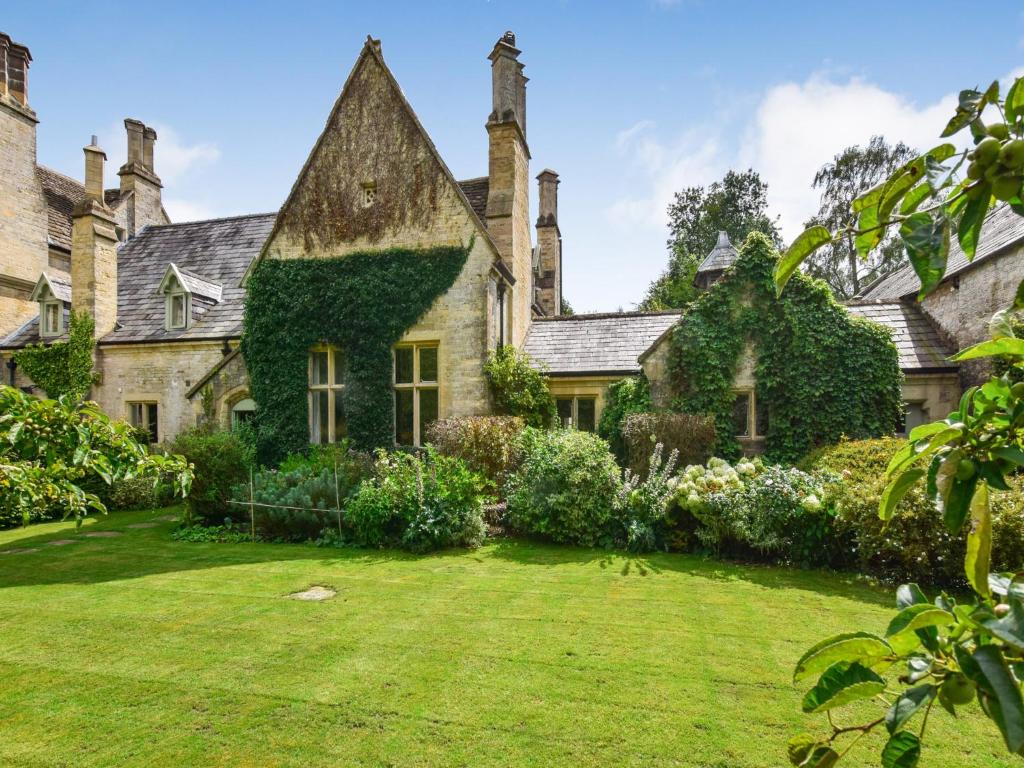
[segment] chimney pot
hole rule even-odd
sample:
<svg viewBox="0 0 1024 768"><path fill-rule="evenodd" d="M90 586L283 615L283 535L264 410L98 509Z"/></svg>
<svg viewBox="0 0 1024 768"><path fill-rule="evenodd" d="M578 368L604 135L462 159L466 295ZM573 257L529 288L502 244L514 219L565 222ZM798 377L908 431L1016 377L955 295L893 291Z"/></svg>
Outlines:
<svg viewBox="0 0 1024 768"><path fill-rule="evenodd" d="M102 205L104 196L103 179L104 163L107 155L97 146L97 137L92 135L92 141L90 145L84 148L85 158L85 190L87 198Z"/></svg>
<svg viewBox="0 0 1024 768"><path fill-rule="evenodd" d="M157 138L157 133L153 128L146 126L143 132L143 163L147 170L155 173L154 166L154 145Z"/></svg>
<svg viewBox="0 0 1024 768"><path fill-rule="evenodd" d="M145 128L144 124L140 121L128 118L124 120L127 136L127 156L126 165L131 165L134 163L143 164L143 144L144 140L143 136Z"/></svg>
<svg viewBox="0 0 1024 768"><path fill-rule="evenodd" d="M0 50L2 54L3 73L2 78L3 82L0 92L11 97L22 107L28 107L28 70L32 57L27 47L14 42L5 34L0 39Z"/></svg>

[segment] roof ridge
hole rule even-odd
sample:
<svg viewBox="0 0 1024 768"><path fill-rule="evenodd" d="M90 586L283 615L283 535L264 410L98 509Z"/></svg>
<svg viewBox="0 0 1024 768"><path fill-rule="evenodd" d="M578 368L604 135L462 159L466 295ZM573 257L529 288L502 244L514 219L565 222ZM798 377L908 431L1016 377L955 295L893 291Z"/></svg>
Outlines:
<svg viewBox="0 0 1024 768"><path fill-rule="evenodd" d="M36 168L51 173L75 184L79 186L84 190L84 183L74 178L54 169L36 162Z"/></svg>
<svg viewBox="0 0 1024 768"><path fill-rule="evenodd" d="M588 313L569 315L545 316L532 318L532 322L559 321L610 319L626 317L643 317L677 315L681 315L684 310L678 309L672 310L633 311L619 312Z"/></svg>
<svg viewBox="0 0 1024 768"><path fill-rule="evenodd" d="M277 217L278 212L272 212L243 214L205 219L177 222L169 222L165 224L151 224L146 227L147 230L162 229L162 228L186 226L248 218L255 218L271 216Z"/></svg>
<svg viewBox="0 0 1024 768"><path fill-rule="evenodd" d="M471 182L489 180L490 177L487 175L483 175L464 179L458 179L455 181L459 184L462 184Z"/></svg>

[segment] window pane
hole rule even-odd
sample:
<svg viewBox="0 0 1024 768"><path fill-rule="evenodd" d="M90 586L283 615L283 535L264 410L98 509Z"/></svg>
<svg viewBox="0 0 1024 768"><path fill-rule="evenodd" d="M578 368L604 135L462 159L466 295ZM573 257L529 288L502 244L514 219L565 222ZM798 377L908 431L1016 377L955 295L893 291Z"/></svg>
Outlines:
<svg viewBox="0 0 1024 768"><path fill-rule="evenodd" d="M310 443L327 443L329 439L328 428L328 417L329 412L328 393L325 391L313 391L311 394L311 426Z"/></svg>
<svg viewBox="0 0 1024 768"><path fill-rule="evenodd" d="M179 328L185 326L185 296L181 294L171 296L171 323L172 327Z"/></svg>
<svg viewBox="0 0 1024 768"><path fill-rule="evenodd" d="M738 437L745 437L750 435L749 415L750 393L746 392L742 393L738 393L735 397L733 409L734 434Z"/></svg>
<svg viewBox="0 0 1024 768"><path fill-rule="evenodd" d="M438 419L438 390L434 389L418 389L419 397L419 415L420 421L419 426L420 444L426 443L426 431L428 426Z"/></svg>
<svg viewBox="0 0 1024 768"><path fill-rule="evenodd" d="M129 421L132 426L136 427L140 427L143 425L142 404L138 403L129 403Z"/></svg>
<svg viewBox="0 0 1024 768"><path fill-rule="evenodd" d="M151 442L155 443L158 442L158 407L156 403L146 404L147 416L147 425L149 430Z"/></svg>
<svg viewBox="0 0 1024 768"><path fill-rule="evenodd" d="M44 332L50 334L56 334L59 327L59 305L53 303L45 304Z"/></svg>
<svg viewBox="0 0 1024 768"><path fill-rule="evenodd" d="M413 429L414 420L413 399L413 389L397 389L395 393L395 437L397 445L413 445L414 440Z"/></svg>
<svg viewBox="0 0 1024 768"><path fill-rule="evenodd" d="M420 358L419 380L422 382L438 382L438 349L435 347L425 347L418 350Z"/></svg>
<svg viewBox="0 0 1024 768"><path fill-rule="evenodd" d="M769 428L769 414L767 406L759 399L755 401L756 434L760 437L763 437L767 435Z"/></svg>
<svg viewBox="0 0 1024 768"><path fill-rule="evenodd" d="M579 398L577 401L577 427L579 430L591 432L595 431L596 425L595 413L596 407L596 400L593 398Z"/></svg>
<svg viewBox="0 0 1024 768"><path fill-rule="evenodd" d="M346 371L346 358L343 350L333 350L334 362L334 385L343 385Z"/></svg>
<svg viewBox="0 0 1024 768"><path fill-rule="evenodd" d="M573 398L558 398L556 401L559 423L563 426L567 427L572 425L572 410Z"/></svg>
<svg viewBox="0 0 1024 768"><path fill-rule="evenodd" d="M409 347L395 348L395 382L400 384L413 382L413 348Z"/></svg>
<svg viewBox="0 0 1024 768"><path fill-rule="evenodd" d="M334 438L335 442L339 441L347 437L347 420L345 415L344 398L344 390L335 390L333 393L334 407Z"/></svg>
<svg viewBox="0 0 1024 768"><path fill-rule="evenodd" d="M328 385L328 351L314 351L311 355L311 385Z"/></svg>

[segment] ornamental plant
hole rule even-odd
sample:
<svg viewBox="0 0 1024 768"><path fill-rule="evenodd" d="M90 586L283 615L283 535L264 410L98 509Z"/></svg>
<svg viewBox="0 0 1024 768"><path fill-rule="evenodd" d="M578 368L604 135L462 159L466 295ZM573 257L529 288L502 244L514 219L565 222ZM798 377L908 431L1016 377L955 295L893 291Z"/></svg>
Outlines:
<svg viewBox="0 0 1024 768"><path fill-rule="evenodd" d="M910 490L922 483L951 535L968 532L964 572L974 594L960 602L942 593L931 602L913 583L897 590L897 612L883 636L866 632L845 633L819 642L803 654L793 680L818 679L803 701L804 712L828 714L829 730L822 735L799 734L789 742L789 759L797 766L832 766L845 756L863 735L884 728L888 737L880 757L885 768L911 768L919 763L929 715L936 702L951 715L974 699L993 723L1011 754L1024 754L1024 700L1020 689L1024 671L1024 572L991 574L993 527L991 496L1008 489L1007 476L1024 466L1024 388L1010 370L964 393L957 408L946 419L917 427L886 469L888 484L880 499L879 518L888 522ZM1006 203L1017 215L1024 215L1024 78L1018 78L1003 98L997 81L984 90L961 90L958 109L942 133L943 139L967 128L974 139L974 148L958 154L953 144L943 143L907 163L888 178L853 202L851 219L838 231L813 226L800 235L777 265L774 278L780 292L808 254L838 238L852 235L862 257L879 243L889 230L897 227L912 266L921 281L920 298L936 288L944 277L951 239L955 236L969 260L975 257L987 212L998 203ZM1018 370L1024 363L1024 339L1017 337L1008 316L1024 308L1024 286L1021 282L1012 306L998 313L991 324L993 338L959 353L958 361L1000 356ZM834 715L841 707L871 699L884 708L878 717L849 725L838 724Z"/></svg>
<svg viewBox="0 0 1024 768"><path fill-rule="evenodd" d="M93 402L75 403L69 396L56 400L34 398L15 388L0 385L0 526L30 522L50 516L56 509L63 518L73 517L79 526L90 510L106 514L106 506L98 495L84 489L89 482L98 479L107 485L138 477L150 478L155 485L162 477L171 477L177 494L187 497L192 479L192 468L182 456L153 454L135 440L130 426L122 422L112 422Z"/></svg>
<svg viewBox="0 0 1024 768"><path fill-rule="evenodd" d="M535 367L529 356L511 345L506 345L491 352L484 366L484 372L497 408L503 414L520 417L528 426L540 428L549 427L555 422L557 415L555 401L550 392L543 372Z"/></svg>
<svg viewBox="0 0 1024 768"><path fill-rule="evenodd" d="M628 463L628 446L622 432L625 419L632 414L643 413L651 410L650 389L648 378L642 372L640 375L627 377L614 382L608 386L606 399L597 428L598 434L607 441L619 462L624 465ZM651 446L644 446L645 457Z"/></svg>
<svg viewBox="0 0 1024 768"><path fill-rule="evenodd" d="M50 398L66 397L75 402L80 401L87 395L95 380L92 356L95 344L94 334L95 326L92 316L86 312L71 311L67 341L57 341L46 344L30 345L14 353L14 360L34 383L43 389Z"/></svg>
<svg viewBox="0 0 1024 768"><path fill-rule="evenodd" d="M670 504L674 497L677 479L674 475L679 455L677 450L672 450L666 459L663 454L664 446L657 442L648 462L648 472L646 478L628 468L623 471L623 482L616 496L615 504L624 526L626 548L633 552L646 552L658 548L661 530Z"/></svg>

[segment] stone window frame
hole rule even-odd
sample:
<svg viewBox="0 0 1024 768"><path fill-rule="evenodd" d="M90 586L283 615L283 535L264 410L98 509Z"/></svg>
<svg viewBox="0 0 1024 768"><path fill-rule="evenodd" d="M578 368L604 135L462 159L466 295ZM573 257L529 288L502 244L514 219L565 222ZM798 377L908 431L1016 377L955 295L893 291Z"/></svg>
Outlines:
<svg viewBox="0 0 1024 768"><path fill-rule="evenodd" d="M768 415L759 409L755 389L751 387L742 387L731 390L735 401L740 397L748 397L746 422L748 428L746 433L737 433L733 436L740 440L760 440L766 438L768 429L766 425L762 432L760 425L760 416L765 416L765 424L768 424Z"/></svg>
<svg viewBox="0 0 1024 768"><path fill-rule="evenodd" d="M338 435L336 410L340 405L344 419L345 367L345 354L341 348L331 345L321 344L311 348L308 361L308 426L309 440L311 444L330 444L338 442L347 436L347 420L345 420L346 428L343 434ZM316 370L315 360L319 354L326 354L327 368L325 379L321 381L314 377ZM327 435L323 435L323 425L319 424L321 412L317 406L321 396L326 399ZM339 359L341 367L340 376L338 371Z"/></svg>
<svg viewBox="0 0 1024 768"><path fill-rule="evenodd" d="M437 418L440 418L441 382L442 377L441 370L440 341L429 340L400 343L393 348L393 374L392 378L394 415L393 438L396 446L405 445L413 447L422 447L425 438L423 434L425 425L421 424L422 418L421 400L423 392L436 392ZM400 443L398 439L398 424L399 414L398 401L400 392L412 392L413 415L412 420L412 443ZM413 370L412 379L407 382L398 380L398 351L412 349ZM421 352L428 349L435 351L436 380L423 379L421 372Z"/></svg>
<svg viewBox="0 0 1024 768"><path fill-rule="evenodd" d="M126 419L134 428L148 431L151 443L159 443L159 425L160 421L159 412L159 400L153 399L125 400Z"/></svg>
<svg viewBox="0 0 1024 768"><path fill-rule="evenodd" d="M230 428L234 429L240 424L250 420L254 418L256 410L256 404L250 394L237 400L231 407L229 411ZM248 414L245 418L240 418L236 415L241 413ZM247 407L242 408L243 404Z"/></svg>
<svg viewBox="0 0 1024 768"><path fill-rule="evenodd" d="M52 295L49 289L45 289L39 304L40 330L40 336L46 338L54 338L64 333L63 302ZM49 327L50 311L54 313L55 327Z"/></svg>
<svg viewBox="0 0 1024 768"><path fill-rule="evenodd" d="M362 201L361 199L362 207L367 208L372 206L376 203L377 195L377 186L375 181L366 181L361 184Z"/></svg>
<svg viewBox="0 0 1024 768"><path fill-rule="evenodd" d="M597 411L598 399L596 395L583 394L561 395L556 394L555 397L557 410L559 401L571 401L571 412L568 421L563 421L560 411L558 417L562 427L569 428L579 429L579 402L582 400L593 402L593 420L594 424L593 428L581 431L596 432L598 420Z"/></svg>
<svg viewBox="0 0 1024 768"><path fill-rule="evenodd" d="M176 276L172 276L168 279L165 291L165 327L167 331L178 330L186 330L190 326L191 312L191 294ZM174 323L174 303L181 299L182 323Z"/></svg>

